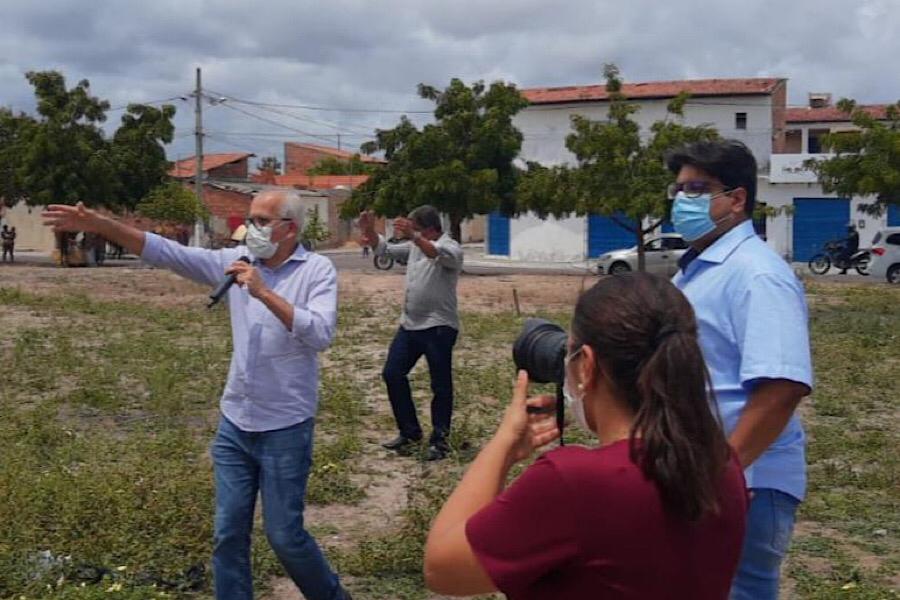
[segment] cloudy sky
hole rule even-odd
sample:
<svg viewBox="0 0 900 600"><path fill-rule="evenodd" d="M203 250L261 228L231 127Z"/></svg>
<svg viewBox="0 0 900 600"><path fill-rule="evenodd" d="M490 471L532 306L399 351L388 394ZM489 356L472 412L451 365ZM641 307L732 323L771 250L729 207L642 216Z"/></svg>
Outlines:
<svg viewBox="0 0 900 600"><path fill-rule="evenodd" d="M900 100L897 60L900 51L900 0L565 0L379 0L269 0L259 3L218 0L0 0L0 104L31 112L34 98L23 74L30 70L59 69L73 85L78 79L89 78L93 92L114 106L185 96L193 89L195 67L203 67L204 88L226 102L204 108L208 152L246 151L282 156L281 142L291 139L330 144L356 148L374 128L392 126L402 111L427 111L429 105L416 97L415 87L420 81L442 86L455 76L467 81L504 79L525 87L598 83L603 62L617 62L628 82L690 78L776 76L789 78L789 104L803 104L808 91L825 91L871 104ZM193 106L177 98L177 137L168 150L171 159L193 154ZM117 124L121 112L110 111L108 130ZM297 106L352 110L313 110Z"/></svg>

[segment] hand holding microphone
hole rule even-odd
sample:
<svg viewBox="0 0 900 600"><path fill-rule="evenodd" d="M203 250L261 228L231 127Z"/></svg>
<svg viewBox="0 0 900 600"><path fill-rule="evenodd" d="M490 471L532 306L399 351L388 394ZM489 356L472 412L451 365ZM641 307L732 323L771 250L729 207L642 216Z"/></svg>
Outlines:
<svg viewBox="0 0 900 600"><path fill-rule="evenodd" d="M256 268L250 264L251 262L247 256L242 256L229 267L226 271L226 276L213 292L209 295L210 301L207 308L210 308L219 302L225 295L232 285L236 283L240 286L247 285L249 293L256 298L266 287Z"/></svg>

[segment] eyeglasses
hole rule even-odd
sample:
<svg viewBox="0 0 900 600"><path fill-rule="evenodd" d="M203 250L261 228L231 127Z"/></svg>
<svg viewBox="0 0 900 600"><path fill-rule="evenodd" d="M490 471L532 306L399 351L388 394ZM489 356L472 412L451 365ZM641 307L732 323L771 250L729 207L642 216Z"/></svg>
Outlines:
<svg viewBox="0 0 900 600"><path fill-rule="evenodd" d="M570 362L576 357L585 349L583 345L577 349L564 357L564 366L567 367Z"/></svg>
<svg viewBox="0 0 900 600"><path fill-rule="evenodd" d="M278 223L291 221L292 219L288 218L272 219L264 217L247 217L245 221L246 226L254 225L258 228L261 228Z"/></svg>
<svg viewBox="0 0 900 600"><path fill-rule="evenodd" d="M689 198L696 198L704 194L710 193L713 186L709 181L697 180L670 184L667 189L667 199L674 200L679 191ZM721 191L715 194L714 197L729 193L738 188L732 188Z"/></svg>

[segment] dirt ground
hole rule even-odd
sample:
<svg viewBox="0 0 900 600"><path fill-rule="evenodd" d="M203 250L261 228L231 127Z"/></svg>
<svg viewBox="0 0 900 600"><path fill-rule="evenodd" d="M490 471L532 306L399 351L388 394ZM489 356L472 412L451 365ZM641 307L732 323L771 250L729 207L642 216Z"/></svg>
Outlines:
<svg viewBox="0 0 900 600"><path fill-rule="evenodd" d="M0 268L0 286L19 287L26 291L41 293L64 290L68 293L83 294L102 300L123 300L143 302L162 307L171 306L189 306L203 303L207 288L187 281L171 272L157 269L121 267L86 270L23 266L11 268ZM499 308L510 310L515 307L515 296L518 296L520 310L525 314L537 307L562 309L572 307L579 291L591 285L596 278L571 276L514 274L498 276L463 275L459 284L460 309L469 311L490 312ZM339 291L340 297L371 302L399 303L403 296L403 276L398 273L343 271L339 273Z"/></svg>
<svg viewBox="0 0 900 600"><path fill-rule="evenodd" d="M160 307L201 307L205 305L208 288L187 281L167 271L144 268L61 269L33 266L18 266L13 268L0 267L0 287L17 287L28 292L78 294L109 301L120 299ZM387 526L405 505L408 479L403 473L404 468L414 469L414 458L385 461L386 452L378 447L385 432L376 427L363 431L365 450L359 483L366 489L367 496L357 507L338 504L308 507L307 512L308 523L341 524L319 538L328 546L352 544L356 533L377 531ZM575 276L513 274L485 276L464 275L459 282L460 309L485 314L519 308L524 315L549 310L563 312L571 310L579 293L595 282L592 276ZM342 300L355 303L362 302L379 307L371 319L392 319L396 322L403 296L403 276L396 272L340 271L339 276L339 293ZM0 327L11 328L40 326L41 316L31 311L10 310L0 315ZM296 600L302 597L288 579L277 579L264 600ZM389 408L384 390L379 389L365 401L375 416L388 418ZM800 523L798 533L817 534L819 525ZM380 363L382 356L364 356L366 365ZM820 294L810 302L826 302L828 296ZM789 581L784 597L794 597ZM429 600L440 600L440 596L429 596ZM327 358L322 367L327 368Z"/></svg>

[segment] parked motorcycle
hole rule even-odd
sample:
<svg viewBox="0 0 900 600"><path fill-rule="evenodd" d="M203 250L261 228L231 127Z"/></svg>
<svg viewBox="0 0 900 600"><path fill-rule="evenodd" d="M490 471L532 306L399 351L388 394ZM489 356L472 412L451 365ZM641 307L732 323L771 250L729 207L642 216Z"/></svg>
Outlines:
<svg viewBox="0 0 900 600"><path fill-rule="evenodd" d="M848 260L845 255L843 243L835 241L825 243L824 251L814 256L809 260L808 266L811 272L818 275L822 275L828 272L832 266L844 271L851 269L855 269L860 275L868 275L867 269L871 258L870 250L859 250L852 254Z"/></svg>
<svg viewBox="0 0 900 600"><path fill-rule="evenodd" d="M407 265L407 257L395 259L390 256L386 253L374 256L373 261L374 267L379 270L388 270L392 268L395 262L403 266ZM405 240L393 237L386 241L390 244L396 244L403 243Z"/></svg>

